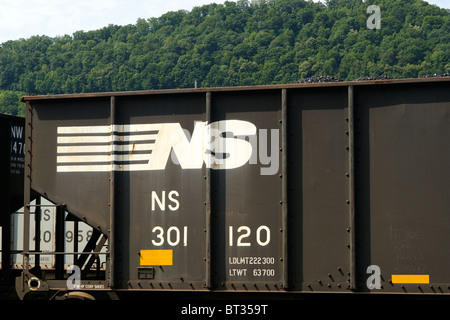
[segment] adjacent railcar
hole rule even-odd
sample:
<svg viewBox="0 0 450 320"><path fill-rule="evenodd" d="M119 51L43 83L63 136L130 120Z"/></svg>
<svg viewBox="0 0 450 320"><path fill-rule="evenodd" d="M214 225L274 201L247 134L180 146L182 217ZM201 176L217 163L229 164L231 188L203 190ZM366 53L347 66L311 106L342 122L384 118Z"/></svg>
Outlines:
<svg viewBox="0 0 450 320"><path fill-rule="evenodd" d="M26 262L34 254L25 236L24 250L25 268L15 284L21 299L31 294L80 291L93 295L99 291L117 294L156 292L202 292L213 295L218 292L264 292L274 296L280 293L336 293L449 294L450 208L450 78L445 78L414 79L218 88L210 88L23 97L26 104L25 201L24 232L29 229L31 192L35 192L55 204L61 214L65 211L94 228L94 235L83 250L68 252L61 241L54 251L57 272L50 280ZM104 254L106 268L101 272L91 273L92 260ZM77 258L70 273L64 271L64 258L74 254Z"/></svg>
<svg viewBox="0 0 450 320"><path fill-rule="evenodd" d="M14 280L10 262L11 250L10 242L11 235L10 231L11 219L11 213L23 207L24 170L25 158L24 148L25 150L25 123L23 118L2 114L0 114L0 204L0 223L1 237L0 241L1 245L0 276L0 287L8 287L11 283L11 278Z"/></svg>

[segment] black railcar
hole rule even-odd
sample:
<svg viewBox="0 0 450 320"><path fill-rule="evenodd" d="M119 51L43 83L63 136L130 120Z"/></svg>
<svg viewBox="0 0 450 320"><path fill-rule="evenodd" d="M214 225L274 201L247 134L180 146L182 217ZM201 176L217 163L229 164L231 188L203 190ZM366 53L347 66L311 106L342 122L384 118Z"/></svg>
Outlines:
<svg viewBox="0 0 450 320"><path fill-rule="evenodd" d="M24 171L25 157L24 151L25 147L25 125L24 118L0 114L0 200L1 205L0 210L1 248L0 293L4 292L9 293L9 287L14 284L14 280L15 272L12 270L10 261L11 255L11 214L23 206Z"/></svg>
<svg viewBox="0 0 450 320"><path fill-rule="evenodd" d="M118 294L153 292L203 292L209 294L220 292L264 292L274 296L280 293L330 293L449 294L450 237L450 78L436 78L344 82L223 88L209 88L23 97L26 103L25 232L28 227L31 192L35 192L53 202L63 212L92 226L95 234L82 252L65 252L63 242L53 252L59 261L55 275L48 279L26 266L17 282L17 293L23 298L31 293L72 292L108 292ZM101 253L105 256L105 270L88 277L83 273ZM62 271L64 255L78 256L73 274ZM24 255L27 260L32 254L25 238ZM105 244L106 252L99 252Z"/></svg>

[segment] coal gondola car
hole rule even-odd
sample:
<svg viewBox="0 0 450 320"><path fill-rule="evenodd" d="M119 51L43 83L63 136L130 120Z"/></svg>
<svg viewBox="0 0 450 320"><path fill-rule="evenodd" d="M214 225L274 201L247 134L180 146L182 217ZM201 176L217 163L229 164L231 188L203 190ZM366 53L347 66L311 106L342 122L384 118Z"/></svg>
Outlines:
<svg viewBox="0 0 450 320"><path fill-rule="evenodd" d="M23 97L26 107L25 214L24 233L29 225L30 193L34 192L54 203L59 209L92 226L95 231L91 241L78 252L67 252L61 243L53 252L59 268L51 279L35 272L26 264L16 283L17 294L22 298L35 294L53 295L58 292L92 295L107 292L120 296L152 292L201 292L211 296L221 292L241 294L257 292L275 296L281 294L390 294L449 295L450 238L450 77L434 78L278 85L37 96ZM103 254L106 262L103 272L92 273L90 261ZM62 269L65 255L77 255L77 260L69 273ZM23 255L27 261L34 253L25 242Z"/></svg>

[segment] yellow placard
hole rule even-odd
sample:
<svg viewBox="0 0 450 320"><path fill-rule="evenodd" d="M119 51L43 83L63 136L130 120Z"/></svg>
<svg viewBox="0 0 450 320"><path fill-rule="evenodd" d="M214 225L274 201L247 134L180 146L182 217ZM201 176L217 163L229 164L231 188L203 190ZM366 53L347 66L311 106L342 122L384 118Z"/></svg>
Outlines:
<svg viewBox="0 0 450 320"><path fill-rule="evenodd" d="M392 275L391 277L392 283L412 284L428 284L429 282L429 275Z"/></svg>
<svg viewBox="0 0 450 320"><path fill-rule="evenodd" d="M173 250L141 250L140 253L140 265L143 266L164 266L173 265Z"/></svg>

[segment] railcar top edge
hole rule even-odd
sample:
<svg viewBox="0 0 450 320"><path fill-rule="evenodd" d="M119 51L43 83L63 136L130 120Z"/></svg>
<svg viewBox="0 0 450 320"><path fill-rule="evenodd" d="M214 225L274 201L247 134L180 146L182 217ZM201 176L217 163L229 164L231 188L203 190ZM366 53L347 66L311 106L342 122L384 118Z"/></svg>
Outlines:
<svg viewBox="0 0 450 320"><path fill-rule="evenodd" d="M97 98L115 96L148 95L153 94L197 93L208 92L246 91L287 89L298 88L334 87L347 86L387 85L421 83L450 82L450 76L444 77L415 78L397 79L370 80L352 81L343 81L327 82L305 83L282 84L268 85L240 86L211 87L195 88L166 89L150 90L125 91L109 92L76 93L72 94L37 95L26 95L21 98L21 102L44 100L62 99L85 98Z"/></svg>

